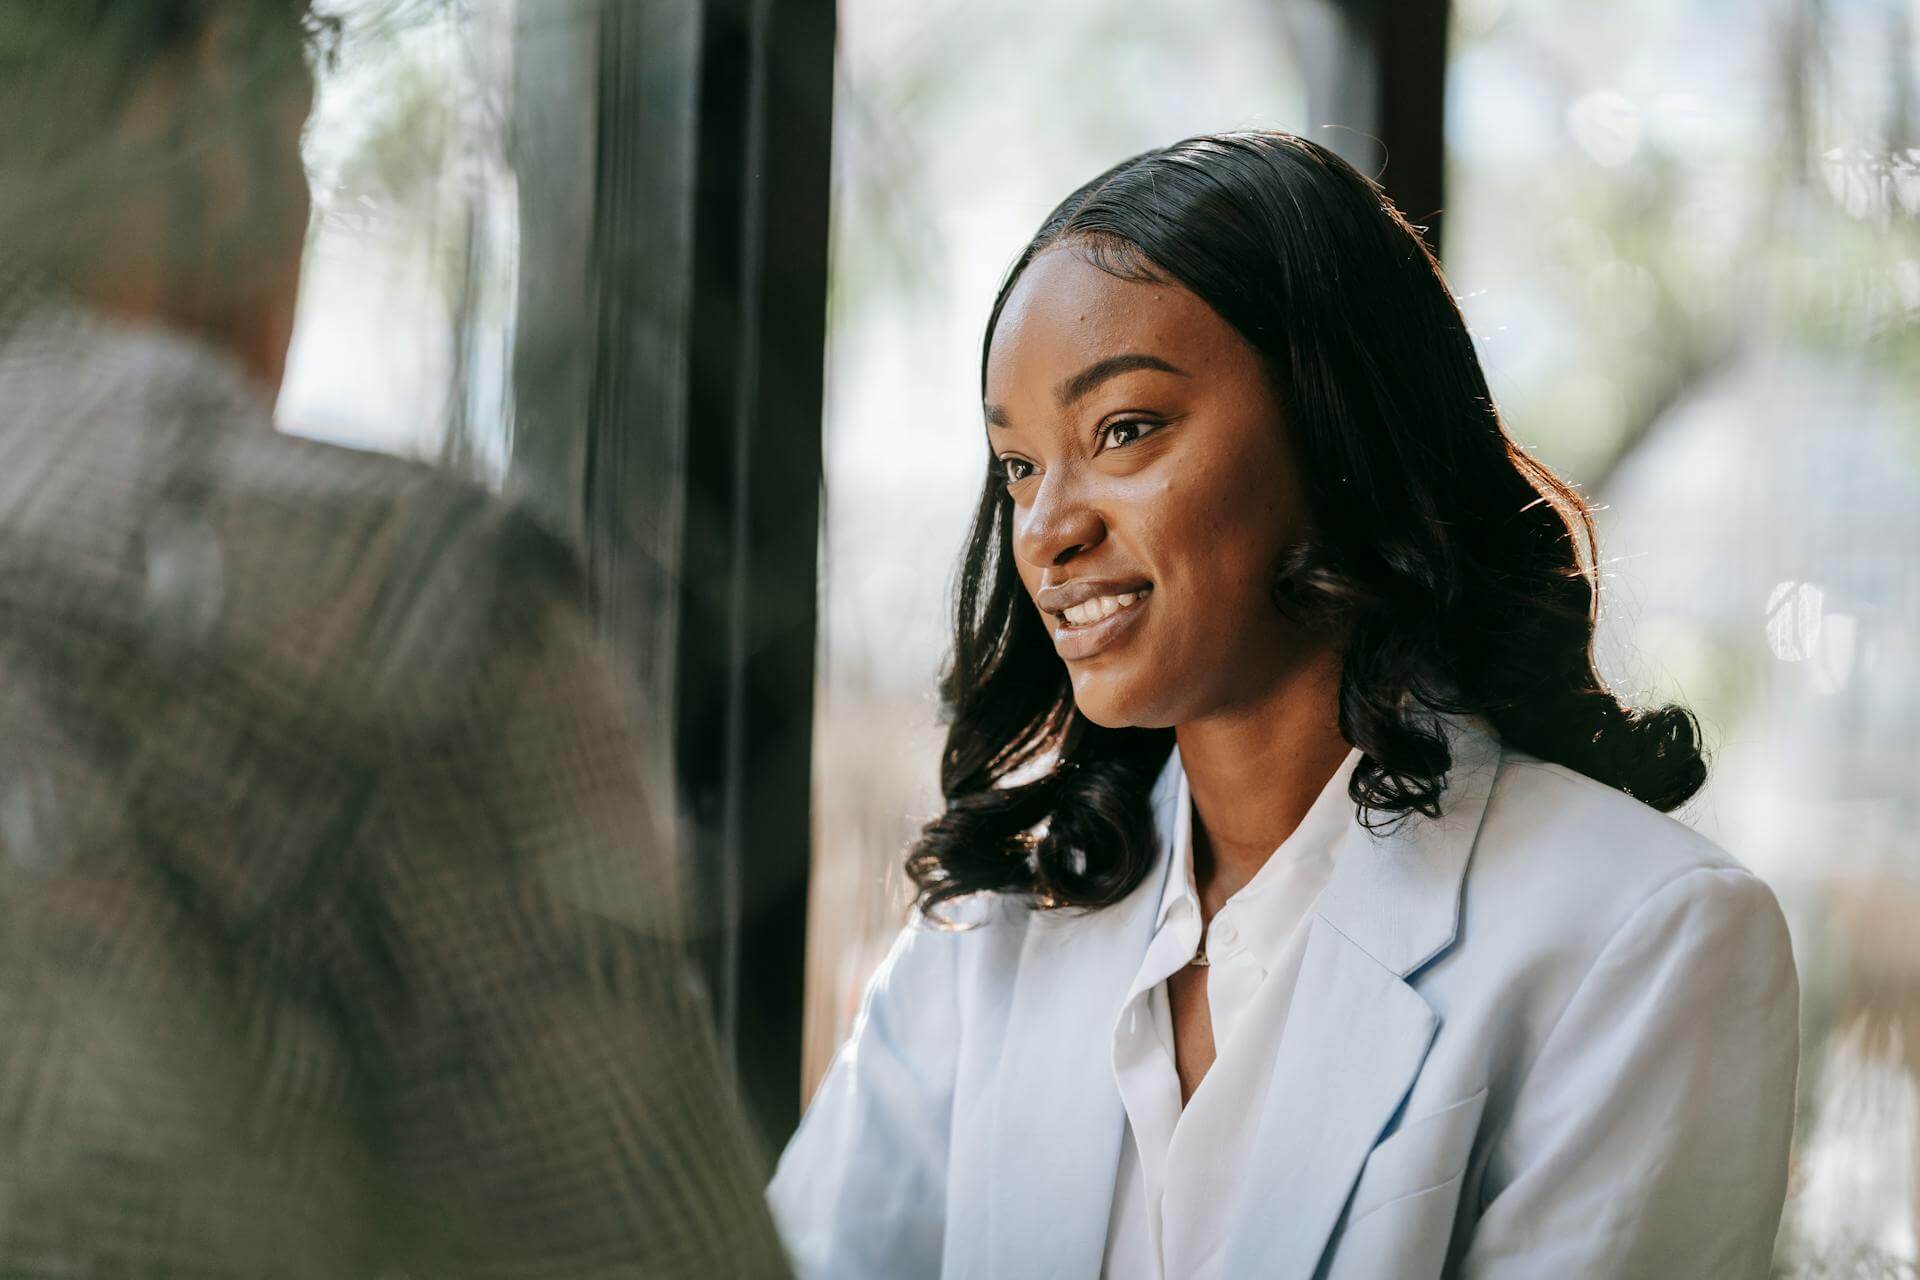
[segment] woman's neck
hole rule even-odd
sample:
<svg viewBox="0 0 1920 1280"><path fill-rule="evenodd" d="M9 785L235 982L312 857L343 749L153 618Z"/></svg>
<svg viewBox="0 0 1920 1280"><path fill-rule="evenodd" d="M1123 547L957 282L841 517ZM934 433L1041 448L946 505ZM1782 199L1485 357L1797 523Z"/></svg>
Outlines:
<svg viewBox="0 0 1920 1280"><path fill-rule="evenodd" d="M1299 666L1259 702L1177 727L1176 736L1194 807L1194 870L1205 917L1209 917L1257 873L1277 847L1294 831L1351 748L1338 729L1340 656L1328 649Z"/></svg>

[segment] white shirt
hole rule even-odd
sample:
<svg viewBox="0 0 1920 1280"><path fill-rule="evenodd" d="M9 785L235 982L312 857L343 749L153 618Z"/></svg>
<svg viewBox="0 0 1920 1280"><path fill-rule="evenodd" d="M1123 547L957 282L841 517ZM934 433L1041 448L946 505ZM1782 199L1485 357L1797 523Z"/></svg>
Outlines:
<svg viewBox="0 0 1920 1280"><path fill-rule="evenodd" d="M1179 771L1177 813L1169 872L1151 942L1113 1031L1112 1066L1129 1122L1116 1179L1103 1268L1106 1280L1200 1280L1221 1274L1228 1235L1242 1196L1260 1192L1248 1184L1252 1140L1303 954L1307 919L1331 873L1335 849L1355 811L1346 789L1361 752L1354 748L1336 770L1301 821L1250 881L1217 911L1209 930L1206 994L1217 1056L1191 1100L1182 1109L1166 980L1195 957L1201 937L1201 910L1193 869L1191 795L1177 755L1170 765Z"/></svg>

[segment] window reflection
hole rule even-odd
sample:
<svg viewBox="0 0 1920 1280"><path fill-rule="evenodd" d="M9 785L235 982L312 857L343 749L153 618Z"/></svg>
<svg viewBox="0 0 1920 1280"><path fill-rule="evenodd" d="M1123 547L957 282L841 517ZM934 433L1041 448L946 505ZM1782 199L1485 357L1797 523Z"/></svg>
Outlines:
<svg viewBox="0 0 1920 1280"><path fill-rule="evenodd" d="M514 0L477 0L463 5L395 5L392 0L350 0L334 7L342 21L337 50L322 66L304 148L314 200L295 337L276 417L284 431L346 445L442 462L497 486L504 478L512 424L510 375L519 262L517 183L507 156L515 32Z"/></svg>

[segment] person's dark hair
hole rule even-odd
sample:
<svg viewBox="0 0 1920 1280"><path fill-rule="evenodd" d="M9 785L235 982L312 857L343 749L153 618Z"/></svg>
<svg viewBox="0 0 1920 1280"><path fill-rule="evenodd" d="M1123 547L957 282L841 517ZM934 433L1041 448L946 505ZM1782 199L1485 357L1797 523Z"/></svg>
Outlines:
<svg viewBox="0 0 1920 1280"><path fill-rule="evenodd" d="M1313 533L1280 564L1271 590L1277 610L1344 638L1338 717L1344 738L1363 752L1348 789L1362 822L1378 829L1416 812L1437 817L1452 758L1438 713L1484 716L1510 746L1578 771L1665 812L1687 800L1706 779L1698 724L1684 707L1631 711L1604 685L1591 658L1598 590L1592 522L1580 494L1506 435L1458 308L1423 240L1377 186L1323 147L1288 134L1265 132L1198 137L1128 159L1077 190L1051 213L1006 276L988 323L982 361L1009 293L1038 253L1059 244L1123 279L1178 283L1209 305L1265 358L1302 471ZM906 861L923 910L985 890L1029 895L1042 907L1102 907L1137 887L1157 856L1148 793L1172 746L1172 730L1102 729L1076 711L1067 674L1017 574L1012 551L1012 500L990 455L957 586L954 646L941 691L950 726L942 761L943 812L926 825Z"/></svg>

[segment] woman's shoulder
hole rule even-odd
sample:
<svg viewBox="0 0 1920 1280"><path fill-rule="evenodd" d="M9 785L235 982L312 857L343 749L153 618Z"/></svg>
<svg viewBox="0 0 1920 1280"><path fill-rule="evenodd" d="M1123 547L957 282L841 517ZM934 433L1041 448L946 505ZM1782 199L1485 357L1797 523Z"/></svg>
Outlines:
<svg viewBox="0 0 1920 1280"><path fill-rule="evenodd" d="M1573 853L1606 849L1619 874L1660 876L1695 868L1738 869L1742 866L1734 856L1696 829L1623 791L1561 765L1504 746L1488 804L1487 819L1494 837L1508 837Z"/></svg>
<svg viewBox="0 0 1920 1280"><path fill-rule="evenodd" d="M1758 913L1778 921L1779 910L1771 890L1730 853L1701 832L1619 790L1563 766L1505 748L1469 862L1464 889L1469 917L1504 934L1537 933L1553 948L1596 953L1635 919L1658 913L1692 915L1709 924L1716 918Z"/></svg>

